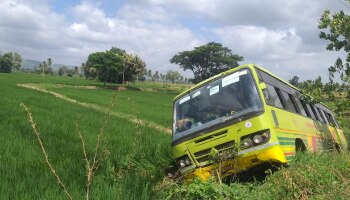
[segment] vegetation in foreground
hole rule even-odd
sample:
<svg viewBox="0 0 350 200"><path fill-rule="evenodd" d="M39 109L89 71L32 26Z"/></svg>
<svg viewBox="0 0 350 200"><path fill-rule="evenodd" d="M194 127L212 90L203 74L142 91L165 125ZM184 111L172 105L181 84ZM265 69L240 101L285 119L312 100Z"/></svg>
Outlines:
<svg viewBox="0 0 350 200"><path fill-rule="evenodd" d="M261 181L243 182L236 181L232 182L228 185L219 183L213 179L206 182L202 182L198 180L188 185L183 185L177 184L170 180L166 179L155 187L158 199L350 199L350 156L348 153L339 155L334 152L320 154L307 154L299 155L288 167L284 167L272 174L270 170L266 171L268 174L265 180Z"/></svg>
<svg viewBox="0 0 350 200"><path fill-rule="evenodd" d="M85 197L86 191L86 171L83 151L79 136L76 131L77 123L85 142L88 159L92 160L97 135L104 122L105 112L61 100L50 94L17 86L17 84L34 83L47 90L55 92L79 101L104 107L108 107L114 92L113 90L87 86L96 85L96 82L82 79L57 77L43 77L33 74L0 74L1 94L7 94L1 97L0 112L1 141L0 172L2 178L0 182L0 199L65 199L65 194L48 168L28 119L27 114L19 105L22 101L29 107L47 152L49 159L74 199L81 199ZM170 147L170 136L146 124L141 125L117 116L110 116L101 145L99 168L95 172L90 188L90 199L168 199L274 199L278 198L285 199L306 198L327 199L335 197L342 199L349 199L350 167L350 154L340 154L328 153L320 155L308 155L302 156L288 167L268 176L264 182L241 182L237 180L228 185L220 184L213 180L204 183L197 181L188 185L181 185L167 178L164 171L173 164ZM138 90L125 90L118 93L115 106L112 111L135 116L139 119L151 121L168 128L171 121L171 100L177 93L173 91L159 90L146 91ZM157 99L158 108L153 108L154 99ZM146 88L151 86L142 85Z"/></svg>

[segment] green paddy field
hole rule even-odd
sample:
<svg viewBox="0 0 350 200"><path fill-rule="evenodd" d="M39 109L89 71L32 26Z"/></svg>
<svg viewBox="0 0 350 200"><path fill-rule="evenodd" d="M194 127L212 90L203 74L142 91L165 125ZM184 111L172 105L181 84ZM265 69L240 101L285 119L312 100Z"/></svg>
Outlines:
<svg viewBox="0 0 350 200"><path fill-rule="evenodd" d="M35 134L28 119L28 114L20 104L24 104L30 109L51 163L74 199L84 199L86 192L86 171L82 144L76 129L77 124L84 139L88 158L93 159L96 140L102 126L107 122L99 149L99 166L92 181L90 197L94 199L258 199L350 199L350 157L348 153L341 154L327 153L319 155L304 155L289 166L267 177L266 181L234 182L229 185L219 185L214 181L203 183L197 182L187 185L179 185L166 178L165 170L174 164L171 154L171 136L170 131L172 119L172 99L188 86L150 83L140 83L127 86L113 85L103 88L101 83L78 78L42 76L34 74L0 74L0 199L63 199L67 197L46 164ZM114 94L116 95L114 107L109 109ZM109 117L104 118L109 111Z"/></svg>

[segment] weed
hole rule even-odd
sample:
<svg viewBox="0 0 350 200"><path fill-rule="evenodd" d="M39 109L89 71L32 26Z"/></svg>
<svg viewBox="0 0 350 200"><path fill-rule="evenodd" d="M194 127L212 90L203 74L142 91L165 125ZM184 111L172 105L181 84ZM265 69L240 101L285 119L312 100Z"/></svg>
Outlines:
<svg viewBox="0 0 350 200"><path fill-rule="evenodd" d="M45 149L41 139L40 136L39 132L37 130L36 125L32 117L32 113L30 113L29 109L26 107L24 103L21 103L20 106L24 107L24 108L28 115L29 121L33 129L36 136L41 149L43 154L44 155L46 164L48 165L51 172L55 177L58 183L63 189L65 193L69 199L73 199L72 198L70 194L67 189L66 185L64 184L54 168L50 162L48 158L48 156Z"/></svg>

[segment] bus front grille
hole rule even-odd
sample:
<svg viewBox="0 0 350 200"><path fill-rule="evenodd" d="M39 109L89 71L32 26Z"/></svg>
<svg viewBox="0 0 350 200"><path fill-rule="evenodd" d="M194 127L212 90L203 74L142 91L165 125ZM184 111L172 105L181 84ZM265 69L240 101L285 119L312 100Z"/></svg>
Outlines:
<svg viewBox="0 0 350 200"><path fill-rule="evenodd" d="M220 153L224 153L229 152L231 153L236 149L234 148L235 142L234 140L227 142L214 146L215 147L205 149L194 153L195 158L199 164L200 163L205 162L210 160L211 158L210 153L212 148L215 148Z"/></svg>

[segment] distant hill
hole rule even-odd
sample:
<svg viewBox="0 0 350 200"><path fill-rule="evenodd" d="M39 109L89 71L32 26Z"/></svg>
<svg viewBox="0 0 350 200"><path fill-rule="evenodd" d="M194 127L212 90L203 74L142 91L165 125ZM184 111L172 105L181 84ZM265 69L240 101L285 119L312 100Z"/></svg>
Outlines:
<svg viewBox="0 0 350 200"><path fill-rule="evenodd" d="M39 68L38 67L41 62L41 61L34 60L30 59L22 59L21 69L22 68L23 69L34 69L34 67L35 67ZM60 64L53 64L52 67L54 71L57 71L60 67L65 65L66 66L69 68L73 68L75 67L74 65Z"/></svg>

